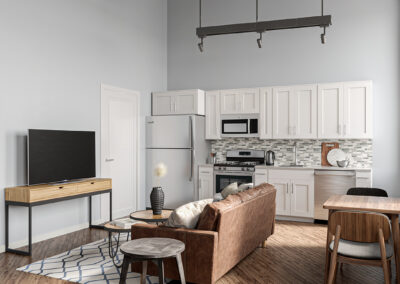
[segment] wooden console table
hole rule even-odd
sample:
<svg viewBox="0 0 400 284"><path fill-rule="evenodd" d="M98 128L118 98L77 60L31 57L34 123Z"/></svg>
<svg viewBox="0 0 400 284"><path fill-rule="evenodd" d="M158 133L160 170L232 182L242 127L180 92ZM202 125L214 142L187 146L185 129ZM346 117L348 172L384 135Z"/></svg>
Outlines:
<svg viewBox="0 0 400 284"><path fill-rule="evenodd" d="M24 255L32 255L32 207L67 200L85 197L89 197L89 228L104 228L100 225L92 225L92 196L105 193L109 193L110 197L110 222L112 219L112 183L111 179L93 178L95 179L87 179L79 181L56 184L46 184L30 186L20 186L5 189L5 246L6 252L11 252ZM9 248L9 206L17 206L28 207L29 229L28 251L13 249Z"/></svg>

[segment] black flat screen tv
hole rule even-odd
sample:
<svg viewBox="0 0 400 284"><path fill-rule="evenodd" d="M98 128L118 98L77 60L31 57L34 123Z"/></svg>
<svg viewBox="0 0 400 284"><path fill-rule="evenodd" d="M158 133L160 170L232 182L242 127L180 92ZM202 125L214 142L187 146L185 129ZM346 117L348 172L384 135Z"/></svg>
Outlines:
<svg viewBox="0 0 400 284"><path fill-rule="evenodd" d="M73 131L45 130L29 129L28 132L28 185L57 182L94 177L96 176L95 159L95 132L87 131Z"/></svg>

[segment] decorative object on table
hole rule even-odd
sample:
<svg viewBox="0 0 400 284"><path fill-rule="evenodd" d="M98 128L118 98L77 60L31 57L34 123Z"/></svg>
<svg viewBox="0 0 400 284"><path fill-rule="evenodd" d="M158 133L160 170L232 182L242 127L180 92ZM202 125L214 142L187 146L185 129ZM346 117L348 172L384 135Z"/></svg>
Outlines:
<svg viewBox="0 0 400 284"><path fill-rule="evenodd" d="M136 223L135 221L130 218L124 218L120 219L117 219L110 222L108 223L114 226L119 227L125 229L130 229L133 224Z"/></svg>
<svg viewBox="0 0 400 284"><path fill-rule="evenodd" d="M178 240L170 238L140 238L124 243L121 247L121 251L124 255L122 270L120 278L120 283L126 283L126 277L130 263L139 261L142 262L142 270L141 283L146 283L146 278L148 262L150 260L156 263L159 269L159 284L165 284L164 271L164 264L163 260L169 258L176 258L180 279L181 283L186 284L182 260L181 254L185 249L185 244Z"/></svg>
<svg viewBox="0 0 400 284"><path fill-rule="evenodd" d="M154 186L150 195L150 199L151 205L153 212L154 215L161 215L164 204L164 193L160 185L155 187ZM155 171L155 176L159 179L167 174L167 170L166 166L162 163L160 163L156 166Z"/></svg>
<svg viewBox="0 0 400 284"><path fill-rule="evenodd" d="M130 218L135 220L142 221L148 223L154 223L158 224L166 222L173 211L174 210L162 210L161 214L159 215L153 215L153 214L152 210L140 210L142 211L137 211L130 214Z"/></svg>
<svg viewBox="0 0 400 284"><path fill-rule="evenodd" d="M208 158L208 159L207 163L210 164L215 164L216 162L216 153L211 152Z"/></svg>
<svg viewBox="0 0 400 284"><path fill-rule="evenodd" d="M53 256L30 263L19 268L17 270L22 272L49 277L47 282L52 282L50 278L64 280L77 283L118 283L121 270L113 264L108 253L108 248L109 238L104 238L97 241L80 246ZM127 279L127 283L139 283L141 273L128 272ZM146 284L153 284L158 283L158 279L153 276L146 276L147 280ZM115 259L120 262L123 258L123 254L118 250ZM126 242L126 233L121 233L120 245ZM112 235L112 242L115 246L117 239L117 235Z"/></svg>
<svg viewBox="0 0 400 284"><path fill-rule="evenodd" d="M321 145L321 165L324 166L331 166L328 161L327 159L327 155L330 150L334 149L339 148L339 143L335 142L323 142Z"/></svg>
<svg viewBox="0 0 400 284"><path fill-rule="evenodd" d="M164 225L167 227L183 228L194 229L198 222L199 217L203 210L206 205L212 203L214 199L205 199L202 200L191 202L183 205L175 209L167 220Z"/></svg>
<svg viewBox="0 0 400 284"><path fill-rule="evenodd" d="M347 156L345 152L344 153L341 149L335 148L337 149L333 149L328 152L327 159L330 165L333 166L338 166L337 161L342 161L347 159Z"/></svg>
<svg viewBox="0 0 400 284"><path fill-rule="evenodd" d="M349 164L349 160L345 159L347 160L343 160L337 161L337 165L342 168L344 168L348 166Z"/></svg>

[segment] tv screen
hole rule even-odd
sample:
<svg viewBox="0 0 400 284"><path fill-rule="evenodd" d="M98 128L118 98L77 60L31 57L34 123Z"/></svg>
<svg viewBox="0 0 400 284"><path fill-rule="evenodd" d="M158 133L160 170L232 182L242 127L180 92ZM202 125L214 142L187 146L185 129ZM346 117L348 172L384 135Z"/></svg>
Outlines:
<svg viewBox="0 0 400 284"><path fill-rule="evenodd" d="M43 183L58 182L69 180L95 177L96 173L95 164L95 132L76 131L42 130L28 129L28 182L30 185Z"/></svg>

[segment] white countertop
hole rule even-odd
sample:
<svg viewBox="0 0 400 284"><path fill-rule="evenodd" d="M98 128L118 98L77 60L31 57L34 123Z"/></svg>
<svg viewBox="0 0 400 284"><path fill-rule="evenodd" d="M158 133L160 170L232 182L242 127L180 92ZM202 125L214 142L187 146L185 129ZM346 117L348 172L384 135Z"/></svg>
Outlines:
<svg viewBox="0 0 400 284"><path fill-rule="evenodd" d="M313 166L295 167L275 166L259 165L255 168L262 169L276 169L295 170L322 170L341 171L352 171L350 170L359 171L371 171L371 168L359 168L349 167L343 168L337 167L323 166L317 165Z"/></svg>

